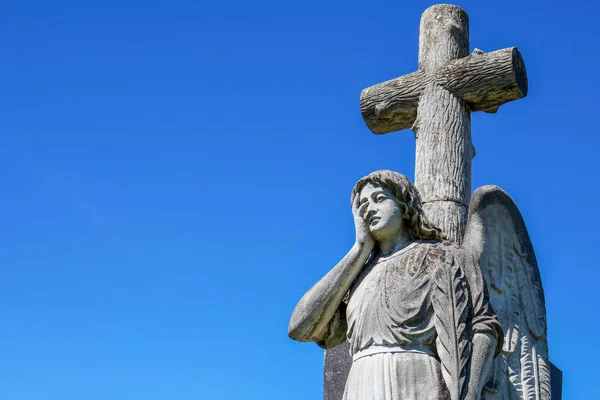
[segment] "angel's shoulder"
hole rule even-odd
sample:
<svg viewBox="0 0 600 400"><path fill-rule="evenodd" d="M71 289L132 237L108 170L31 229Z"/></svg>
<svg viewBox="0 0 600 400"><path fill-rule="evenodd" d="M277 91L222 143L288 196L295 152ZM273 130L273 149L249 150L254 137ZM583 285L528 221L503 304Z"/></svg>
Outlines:
<svg viewBox="0 0 600 400"><path fill-rule="evenodd" d="M449 240L424 240L420 242L425 246L428 246L429 252L440 253L459 253L465 251L462 247L454 242Z"/></svg>
<svg viewBox="0 0 600 400"><path fill-rule="evenodd" d="M428 242L424 244L428 249L427 254L429 259L434 260L450 262L450 263L464 265L473 263L474 261L470 251L463 246L448 240L444 240L442 241Z"/></svg>
<svg viewBox="0 0 600 400"><path fill-rule="evenodd" d="M419 242L419 247L426 256L426 260L433 262L438 262L451 261L454 257L457 252L461 251L459 247L454 243L450 241L446 240L424 240Z"/></svg>

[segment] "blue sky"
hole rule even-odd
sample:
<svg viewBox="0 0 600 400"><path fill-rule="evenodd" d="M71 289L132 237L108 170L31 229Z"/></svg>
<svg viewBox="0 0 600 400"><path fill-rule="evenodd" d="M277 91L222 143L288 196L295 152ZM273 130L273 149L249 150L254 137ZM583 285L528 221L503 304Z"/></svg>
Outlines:
<svg viewBox="0 0 600 400"><path fill-rule="evenodd" d="M241 2L237 1L58 1L19 1L4 5L0 18L2 95L0 99L0 269L0 398L4 400L319 399L322 392L322 351L315 345L292 342L286 335L288 319L298 298L348 251L355 237L348 197L355 181L375 169L389 168L413 177L415 143L410 130L377 137L364 126L358 104L362 88L416 70L419 17L432 2L364 1ZM600 7L596 3L510 0L501 2L461 1L471 20L471 46L490 51L515 45L522 51L529 77L529 97L503 106L496 115L474 113L472 127L477 156L473 163L473 187L494 183L509 191L521 209L536 251L546 292L551 360L564 371L564 399L580 399L597 392L598 328L598 178L598 48Z"/></svg>

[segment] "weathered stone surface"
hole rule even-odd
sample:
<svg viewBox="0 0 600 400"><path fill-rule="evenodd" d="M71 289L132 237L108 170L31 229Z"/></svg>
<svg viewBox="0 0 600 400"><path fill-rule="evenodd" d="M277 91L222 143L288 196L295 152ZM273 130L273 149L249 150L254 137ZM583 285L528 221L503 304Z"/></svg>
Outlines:
<svg viewBox="0 0 600 400"><path fill-rule="evenodd" d="M347 341L340 345L326 350L324 364L325 364L324 373L324 400L342 400L346 382L352 363L352 359L349 354L349 344Z"/></svg>
<svg viewBox="0 0 600 400"><path fill-rule="evenodd" d="M326 348L333 347L347 339L353 360L343 396L343 400L398 400L412 397L445 400L478 399L493 362L493 356L500 350L503 336L502 329L490 305L480 268L466 250L448 241L442 241L440 230L430 223L423 211L418 191L406 177L391 171L376 171L358 181L353 191L352 201L356 232L356 242L345 257L304 295L294 310L289 327L289 337L302 341L313 341ZM326 378L339 385L341 376L338 371ZM343 361L338 367L346 367Z"/></svg>
<svg viewBox="0 0 600 400"><path fill-rule="evenodd" d="M366 123L373 132L380 134L412 127L417 141L415 188L403 177L390 171L378 171L360 181L353 192L353 211L357 234L355 244L344 258L300 300L290 321L289 334L293 339L316 342L327 350L325 360L325 400L397 400L410 397L455 400L479 400L485 390L485 400L550 399L550 370L548 359L544 297L534 252L521 216L509 196L496 186L477 189L471 203L471 161L475 154L471 139L470 112L478 111L494 112L504 103L527 95L527 78L523 59L515 47L487 53L477 50L469 55L468 16L459 6L437 5L426 10L421 21L418 71L365 89L361 95L361 109ZM561 378L552 374L554 397ZM409 315L407 310L422 310L418 315ZM451 241L440 244L444 233ZM499 311L497 317L487 300ZM335 348L348 338L349 343Z"/></svg>
<svg viewBox="0 0 600 400"><path fill-rule="evenodd" d="M348 352L349 345L347 342L332 349L328 349L325 353L324 384L324 400L342 400L346 381L351 365L351 359ZM551 400L562 400L562 386L563 372L555 365L550 362L551 370Z"/></svg>
<svg viewBox="0 0 600 400"><path fill-rule="evenodd" d="M525 67L522 56L516 47L512 47L488 53L477 49L470 55L463 58L450 61L432 74L424 71L419 71L378 84L363 90L360 99L361 111L366 124L374 134L383 134L411 128L416 120L419 100L426 86L430 83L434 83L463 99L469 111L482 111L493 113L503 104L527 96L528 85Z"/></svg>
<svg viewBox="0 0 600 400"><path fill-rule="evenodd" d="M430 219L454 241L460 244L465 229L468 204L471 191L471 160L476 155L471 140L470 112L481 110L494 113L504 103L524 97L527 93L527 78L523 59L516 48L509 48L485 54L479 49L469 56L469 23L467 13L459 7L445 4L430 7L423 14L420 27L418 71L411 74L364 89L361 95L361 110L366 124L374 133L381 134L403 129L412 128L415 134L417 146L416 157L415 183L422 195L425 209Z"/></svg>
<svg viewBox="0 0 600 400"><path fill-rule="evenodd" d="M458 7L447 5L437 5L426 10L422 17L419 53L419 66L416 72L364 89L361 95L361 110L367 126L377 135L412 127L416 137L417 146L415 183L423 195L424 208L431 220L436 224L453 240L460 243L467 223L467 213L471 190L471 160L476 153L471 142L470 113L476 111L495 112L504 103L524 97L528 91L526 69L521 55L515 47L487 53L477 49L469 55L468 19L466 13ZM326 359L326 372L330 369L329 362L341 363L328 355ZM336 392L326 387L326 393Z"/></svg>
<svg viewBox="0 0 600 400"><path fill-rule="evenodd" d="M349 345L347 342L332 349L328 349L325 353L324 384L324 400L342 400L345 386L346 379L350 370L352 360L349 356ZM563 374L561 370L551 362L551 400L562 400L562 384Z"/></svg>
<svg viewBox="0 0 600 400"><path fill-rule="evenodd" d="M499 316L504 332L504 343L501 354L495 360L492 373L485 386L486 400L549 399L551 395L551 376L548 349L545 298L535 253L523 219L515 203L506 192L496 186L488 185L477 189L470 204L469 217L463 246L478 260L489 289L490 300Z"/></svg>

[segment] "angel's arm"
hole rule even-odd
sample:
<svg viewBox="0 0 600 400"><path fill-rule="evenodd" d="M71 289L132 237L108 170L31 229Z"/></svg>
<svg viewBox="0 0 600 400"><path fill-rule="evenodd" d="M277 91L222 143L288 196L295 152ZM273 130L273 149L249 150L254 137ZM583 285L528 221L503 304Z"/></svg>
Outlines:
<svg viewBox="0 0 600 400"><path fill-rule="evenodd" d="M467 395L464 400L479 400L485 383L493 365L494 354L494 350L496 346L497 340L494 336L488 333L475 333L472 340L472 350L470 364L470 372Z"/></svg>
<svg viewBox="0 0 600 400"><path fill-rule="evenodd" d="M324 345L330 333L330 325L344 322L337 321L344 316L337 313L342 303L342 299L349 290L352 284L367 261L372 249L361 244L357 242L343 259L326 275L305 294L295 308L289 324L288 333L291 338L300 341L314 341Z"/></svg>
<svg viewBox="0 0 600 400"><path fill-rule="evenodd" d="M486 285L480 269L471 256L464 254L464 263L465 273L469 286L473 308L472 332L473 330L472 348L470 364L470 373L466 400L473 400L478 399L481 394L483 387L492 367L494 357L499 353L502 347L503 339L503 334L501 326L493 309L490 303Z"/></svg>

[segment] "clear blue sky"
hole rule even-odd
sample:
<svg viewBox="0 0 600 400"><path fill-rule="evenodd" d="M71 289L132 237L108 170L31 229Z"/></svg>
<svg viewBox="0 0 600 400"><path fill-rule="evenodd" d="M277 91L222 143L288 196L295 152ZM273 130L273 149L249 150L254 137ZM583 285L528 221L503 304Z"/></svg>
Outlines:
<svg viewBox="0 0 600 400"><path fill-rule="evenodd" d="M411 1L87 1L14 1L3 5L0 20L0 185L0 400L64 400L321 399L323 353L316 345L293 342L287 336L287 322L297 299L347 252L354 238L349 196L355 180L376 169L389 168L413 177L415 144L411 131L376 137L364 126L358 104L362 88L416 70L419 16L433 2ZM599 222L598 151L600 6L592 1L506 1L499 2L461 1L471 20L471 46L489 51L517 45L526 61L530 89L528 98L503 106L496 115L474 113L472 127L477 154L473 166L474 187L493 182L512 194L525 218L540 265L547 300L551 360L563 370L565 399L587 399L598 390L598 284L600 277L597 236Z"/></svg>

